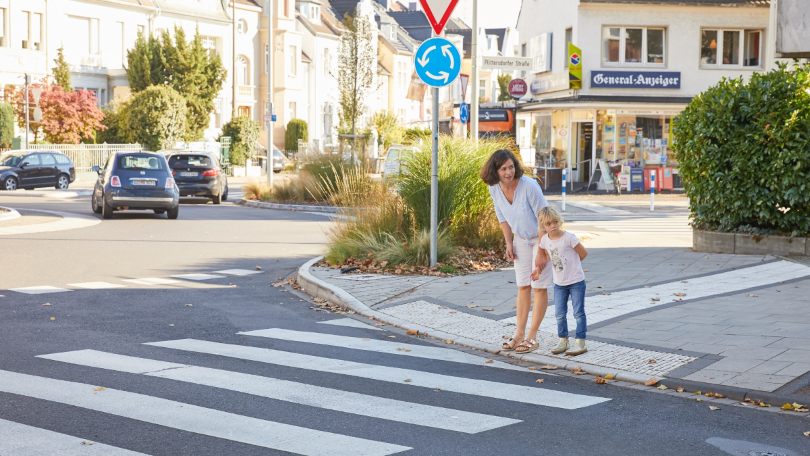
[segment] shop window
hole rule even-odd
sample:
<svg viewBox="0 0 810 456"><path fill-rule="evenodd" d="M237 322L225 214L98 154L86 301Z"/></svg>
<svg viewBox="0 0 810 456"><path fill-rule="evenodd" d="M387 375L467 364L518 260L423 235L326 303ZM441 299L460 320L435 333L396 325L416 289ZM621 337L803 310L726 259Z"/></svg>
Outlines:
<svg viewBox="0 0 810 456"><path fill-rule="evenodd" d="M666 30L662 28L634 27L603 27L602 36L602 62L607 65L650 66L663 66L666 62Z"/></svg>
<svg viewBox="0 0 810 456"><path fill-rule="evenodd" d="M701 67L711 68L732 67L761 67L762 38L763 34L761 30L712 30L701 30Z"/></svg>

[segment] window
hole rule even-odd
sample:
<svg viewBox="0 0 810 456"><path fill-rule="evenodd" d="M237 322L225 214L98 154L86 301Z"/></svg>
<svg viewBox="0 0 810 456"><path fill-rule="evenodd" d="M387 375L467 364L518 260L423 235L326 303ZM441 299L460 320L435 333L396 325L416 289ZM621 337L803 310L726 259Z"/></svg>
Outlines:
<svg viewBox="0 0 810 456"><path fill-rule="evenodd" d="M297 70L298 56L297 47L291 44L288 49L289 55L289 68L288 68L290 76L297 76Z"/></svg>
<svg viewBox="0 0 810 456"><path fill-rule="evenodd" d="M297 118L297 103L295 102L289 102L288 107L288 112L287 117L287 121Z"/></svg>
<svg viewBox="0 0 810 456"><path fill-rule="evenodd" d="M138 33L143 34L145 34L145 26L143 25L137 25L137 29Z"/></svg>
<svg viewBox="0 0 810 456"><path fill-rule="evenodd" d="M602 63L606 65L651 66L661 66L665 65L666 33L665 28L629 27L603 27L602 34Z"/></svg>
<svg viewBox="0 0 810 456"><path fill-rule="evenodd" d="M203 48L207 49L209 53L209 58L212 58L218 54L217 47L217 40L215 37L207 36L201 36L201 39Z"/></svg>
<svg viewBox="0 0 810 456"><path fill-rule="evenodd" d="M328 77L330 73L331 65L331 57L329 49L324 49L323 65L324 67L324 77Z"/></svg>
<svg viewBox="0 0 810 456"><path fill-rule="evenodd" d="M569 52L569 44L572 43L573 35L573 29L568 27L565 31L565 47L563 52L564 58L563 56L564 62L564 68L569 68L569 60L568 56Z"/></svg>
<svg viewBox="0 0 810 456"><path fill-rule="evenodd" d="M24 158L24 159L21 164L25 164L31 166L36 165L40 165L40 163L39 154L33 154Z"/></svg>
<svg viewBox="0 0 810 456"><path fill-rule="evenodd" d="M264 74L268 74L269 70L270 59L269 54L269 44L266 44L264 48Z"/></svg>
<svg viewBox="0 0 810 456"><path fill-rule="evenodd" d="M701 30L701 58L700 63L702 67L761 67L762 38L762 30Z"/></svg>
<svg viewBox="0 0 810 456"><path fill-rule="evenodd" d="M31 20L31 39L32 45L31 49L36 50L42 50L41 42L42 42L42 13L33 13Z"/></svg>
<svg viewBox="0 0 810 456"><path fill-rule="evenodd" d="M22 49L29 49L29 28L31 12L22 11L23 19L19 25L20 27L20 36L22 37L21 46Z"/></svg>
<svg viewBox="0 0 810 456"><path fill-rule="evenodd" d="M237 22L237 32L241 34L243 34L247 32L247 24L245 20L240 18Z"/></svg>
<svg viewBox="0 0 810 456"><path fill-rule="evenodd" d="M246 106L239 106L238 109L238 116L244 116L249 117L251 116L250 107Z"/></svg>
<svg viewBox="0 0 810 456"><path fill-rule="evenodd" d="M486 81L484 80L479 80L479 98L487 97L486 96Z"/></svg>
<svg viewBox="0 0 810 456"><path fill-rule="evenodd" d="M2 47L6 46L5 33L5 29L6 9L4 8L0 8L0 47Z"/></svg>
<svg viewBox="0 0 810 456"><path fill-rule="evenodd" d="M43 165L54 165L57 163L56 162L52 155L48 154L40 154L40 157Z"/></svg>
<svg viewBox="0 0 810 456"><path fill-rule="evenodd" d="M76 56L81 57L90 54L90 44L91 40L90 25L90 18L85 18L72 16L68 16L67 21L69 25L65 28L72 32L67 36L67 41L70 43L64 47Z"/></svg>
<svg viewBox="0 0 810 456"><path fill-rule="evenodd" d="M109 37L110 55L110 59L107 63L110 68L119 69L123 68L123 62L125 61L124 34L124 22L114 22L112 26L112 32Z"/></svg>
<svg viewBox="0 0 810 456"><path fill-rule="evenodd" d="M248 85L249 83L248 61L245 57L240 55L236 59L236 73L237 85L244 86Z"/></svg>
<svg viewBox="0 0 810 456"><path fill-rule="evenodd" d="M289 17L289 0L283 0L284 2L284 15L285 17Z"/></svg>

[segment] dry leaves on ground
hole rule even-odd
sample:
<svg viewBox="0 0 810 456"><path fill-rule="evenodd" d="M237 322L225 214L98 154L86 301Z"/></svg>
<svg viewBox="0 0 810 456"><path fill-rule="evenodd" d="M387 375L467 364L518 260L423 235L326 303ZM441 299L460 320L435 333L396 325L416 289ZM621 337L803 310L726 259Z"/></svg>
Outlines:
<svg viewBox="0 0 810 456"><path fill-rule="evenodd" d="M537 378L536 383L543 383L544 381L544 379L538 379Z"/></svg>
<svg viewBox="0 0 810 456"><path fill-rule="evenodd" d="M611 293L609 292L602 292L604 293L600 293L600 295L611 295Z"/></svg>
<svg viewBox="0 0 810 456"><path fill-rule="evenodd" d="M83 441L80 443L83 445L91 445L95 444L93 442Z"/></svg>
<svg viewBox="0 0 810 456"><path fill-rule="evenodd" d="M648 386L652 386L658 383L658 379L655 377L653 377L651 378L645 382L645 385Z"/></svg>
<svg viewBox="0 0 810 456"><path fill-rule="evenodd" d="M54 321L57 319L55 317L51 317L50 320L50 321Z"/></svg>
<svg viewBox="0 0 810 456"><path fill-rule="evenodd" d="M418 335L419 333L419 331L417 330L411 329L406 332L407 335ZM375 325L376 327L376 324Z"/></svg>
<svg viewBox="0 0 810 456"><path fill-rule="evenodd" d="M490 364L494 362L494 361L493 359L489 359L485 362L487 363L491 363Z"/></svg>
<svg viewBox="0 0 810 456"><path fill-rule="evenodd" d="M386 336L389 338L396 338L396 336L390 335L391 336Z"/></svg>
<svg viewBox="0 0 810 456"><path fill-rule="evenodd" d="M43 306L51 306L51 304L49 303L44 303Z"/></svg>
<svg viewBox="0 0 810 456"><path fill-rule="evenodd" d="M386 261L376 263L373 258L365 258L361 259L353 258L346 259L345 264L330 265L327 261L318 262L314 266L334 269L339 269L355 266L361 268L354 273L372 273L406 275L422 275L444 277L459 276L473 273L495 271L505 267L511 267L513 263L506 258L505 251L499 250L478 249L462 248L457 249L457 254L444 263L440 263L436 267L416 266L405 264L391 265ZM451 266L456 272L449 273L439 271L444 266Z"/></svg>
<svg viewBox="0 0 810 456"><path fill-rule="evenodd" d="M469 304L464 307L470 308L474 308L478 307L477 305L473 304Z"/></svg>
<svg viewBox="0 0 810 456"><path fill-rule="evenodd" d="M413 380L409 379L406 379L402 381L406 382L410 382Z"/></svg>
<svg viewBox="0 0 810 456"><path fill-rule="evenodd" d="M372 339L368 338L364 338L361 340L365 341L369 341Z"/></svg>
<svg viewBox="0 0 810 456"><path fill-rule="evenodd" d="M810 431L806 431L808 432L804 432L803 435L806 436L810 437Z"/></svg>
<svg viewBox="0 0 810 456"><path fill-rule="evenodd" d="M93 391L103 391L106 389L103 387L97 387L93 388Z"/></svg>
<svg viewBox="0 0 810 456"><path fill-rule="evenodd" d="M660 301L660 298L651 298L651 301Z"/></svg>
<svg viewBox="0 0 810 456"><path fill-rule="evenodd" d="M747 297L758 297L758 295L754 294L748 294Z"/></svg>
<svg viewBox="0 0 810 456"><path fill-rule="evenodd" d="M611 374L605 376L605 379L610 380L614 379L614 376Z"/></svg>
<svg viewBox="0 0 810 456"><path fill-rule="evenodd" d="M595 380L596 383L599 384L606 384L608 383L607 380L599 376L597 376Z"/></svg>
<svg viewBox="0 0 810 456"><path fill-rule="evenodd" d="M494 309L492 308L484 308L481 310L486 311L494 311Z"/></svg>
<svg viewBox="0 0 810 456"><path fill-rule="evenodd" d="M530 370L536 370L536 367L534 366L532 366L527 368Z"/></svg>
<svg viewBox="0 0 810 456"><path fill-rule="evenodd" d="M648 364L655 364L657 361L654 359L652 359L648 361Z"/></svg>
<svg viewBox="0 0 810 456"><path fill-rule="evenodd" d="M657 389L662 390L666 390L669 388L662 384L658 386Z"/></svg>
<svg viewBox="0 0 810 456"><path fill-rule="evenodd" d="M578 375L584 375L588 373L584 371L581 368L581 366L576 366L571 372Z"/></svg>
<svg viewBox="0 0 810 456"><path fill-rule="evenodd" d="M684 392L684 388L682 387L677 387L676 392L680 393Z"/></svg>
<svg viewBox="0 0 810 456"><path fill-rule="evenodd" d="M714 406L709 406L709 409L712 411L720 410L720 407Z"/></svg>
<svg viewBox="0 0 810 456"><path fill-rule="evenodd" d="M444 343L448 344L452 344L453 342L453 340L449 339L444 341L446 342Z"/></svg>
<svg viewBox="0 0 810 456"><path fill-rule="evenodd" d="M259 270L263 269L259 266L254 267L257 269L255 270Z"/></svg>
<svg viewBox="0 0 810 456"><path fill-rule="evenodd" d="M553 365L544 365L539 368L546 370L554 370L558 369L558 367Z"/></svg>
<svg viewBox="0 0 810 456"><path fill-rule="evenodd" d="M686 296L686 293L678 292L680 293L674 293L674 297L675 296L681 297Z"/></svg>

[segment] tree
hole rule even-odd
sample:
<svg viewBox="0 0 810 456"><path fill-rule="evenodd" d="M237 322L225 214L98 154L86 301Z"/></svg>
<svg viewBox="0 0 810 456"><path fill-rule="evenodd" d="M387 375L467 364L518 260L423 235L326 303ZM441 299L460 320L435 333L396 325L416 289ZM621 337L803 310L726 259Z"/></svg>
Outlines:
<svg viewBox="0 0 810 456"><path fill-rule="evenodd" d="M6 103L0 103L0 148L10 149L11 148L14 135L14 112L12 106Z"/></svg>
<svg viewBox="0 0 810 456"><path fill-rule="evenodd" d="M202 38L198 30L189 42L184 31L180 26L175 26L173 39L169 31L164 31L160 38L151 37L147 40L140 31L134 47L127 54L128 67L126 71L133 93L137 93L153 85L169 85L183 96L187 105L187 131L184 136L189 140L201 139L210 122L210 115L214 108L214 99L222 89L227 73L218 54L210 52L203 47Z"/></svg>
<svg viewBox="0 0 810 456"><path fill-rule="evenodd" d="M379 142L385 150L392 144L402 142L404 133L404 129L399 124L399 120L396 115L392 114L387 111L381 111L374 114L371 118L370 123L377 131L379 135Z"/></svg>
<svg viewBox="0 0 810 456"><path fill-rule="evenodd" d="M512 79L511 75L507 74L503 74L498 76L497 78L500 90L500 92L497 101L508 101L512 100L512 98L508 91L508 86Z"/></svg>
<svg viewBox="0 0 810 456"><path fill-rule="evenodd" d="M120 144L129 142L127 133L125 127L125 121L128 111L129 102L125 102L112 105L112 104L102 108L105 117L102 123L107 129L97 132L96 139L98 143Z"/></svg>
<svg viewBox="0 0 810 456"><path fill-rule="evenodd" d="M60 46L57 51L57 58L53 60L56 65L52 70L56 85L61 87L66 92L72 92L73 88L71 84L71 76L69 67L64 57L63 46Z"/></svg>
<svg viewBox="0 0 810 456"><path fill-rule="evenodd" d="M77 144L84 140L94 138L95 132L107 128L101 123L104 118L104 114L98 107L98 101L93 92L82 90L67 92L59 85L38 82L28 86L42 88L39 105L42 112L42 120L35 124L31 118L29 123L34 134L35 144L42 135L47 142L58 143ZM25 120L28 113L25 108L25 92L23 88L18 88L11 96L18 126L24 130L26 124ZM29 97L29 102L33 107L33 97Z"/></svg>
<svg viewBox="0 0 810 456"><path fill-rule="evenodd" d="M288 122L285 133L285 149L289 151L298 151L298 141L299 139L305 142L308 141L308 133L306 120L298 119L293 119Z"/></svg>
<svg viewBox="0 0 810 456"><path fill-rule="evenodd" d="M340 39L338 60L339 68L338 81L340 110L339 114L340 126L345 132L351 129L352 134L355 134L357 120L366 108L365 99L372 92L374 80L374 72L377 62L376 54L374 55L372 39L375 39L372 30L372 26L367 16L362 15L353 17L347 13L342 22L344 29Z"/></svg>
<svg viewBox="0 0 810 456"><path fill-rule="evenodd" d="M123 125L126 131L128 141L143 144L147 150L158 150L174 147L177 142L183 139L186 132L187 109L185 100L178 92L170 87L160 86L153 86L137 93L131 99Z"/></svg>
<svg viewBox="0 0 810 456"><path fill-rule="evenodd" d="M241 166L245 164L246 160L252 157L255 153L255 147L258 140L261 129L259 123L253 120L248 116L239 116L233 118L223 126L221 137L231 137L231 149L229 158L232 164Z"/></svg>

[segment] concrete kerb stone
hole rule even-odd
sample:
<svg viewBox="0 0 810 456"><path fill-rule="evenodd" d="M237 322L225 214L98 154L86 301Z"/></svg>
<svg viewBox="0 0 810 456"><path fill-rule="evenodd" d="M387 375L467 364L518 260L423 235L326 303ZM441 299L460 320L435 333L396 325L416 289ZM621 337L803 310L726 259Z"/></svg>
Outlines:
<svg viewBox="0 0 810 456"><path fill-rule="evenodd" d="M324 257L320 256L307 262L298 269L298 284L311 296L331 301L348 308L363 316L369 317L387 324L407 330L417 330L421 333L438 340L451 340L455 344L489 353L500 350L477 341L456 336L416 324L373 310L340 288L317 278L309 272L309 269ZM559 359L533 353L522 355L509 353L502 356L543 365L550 364L569 371L579 367L587 373L602 376L612 375L614 379L643 385L650 377L635 373L599 366L575 362L565 362L562 367ZM659 381L665 380L664 376L660 377Z"/></svg>
<svg viewBox="0 0 810 456"><path fill-rule="evenodd" d="M329 206L287 204L262 202L242 199L236 203L243 206L265 209L281 210L303 212L341 213L348 208Z"/></svg>
<svg viewBox="0 0 810 456"><path fill-rule="evenodd" d="M21 217L18 211L11 208L5 207L0 207L2 209L5 211L0 212L0 221L13 220Z"/></svg>
<svg viewBox="0 0 810 456"><path fill-rule="evenodd" d="M0 197L40 197L63 198L77 198L92 195L93 190L60 190L38 191L22 190L8 191L4 190L0 192Z"/></svg>

